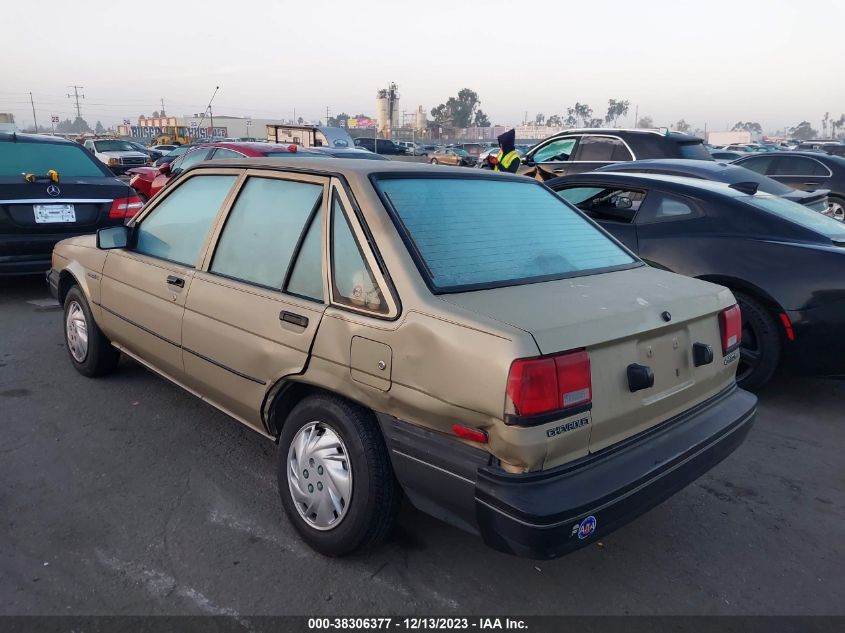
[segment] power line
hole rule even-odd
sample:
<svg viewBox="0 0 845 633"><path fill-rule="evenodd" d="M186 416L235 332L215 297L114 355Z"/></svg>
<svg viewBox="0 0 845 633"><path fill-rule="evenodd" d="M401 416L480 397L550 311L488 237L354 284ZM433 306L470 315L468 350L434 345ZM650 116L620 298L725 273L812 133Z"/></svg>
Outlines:
<svg viewBox="0 0 845 633"><path fill-rule="evenodd" d="M74 89L74 93L73 97L75 98L77 115L78 118L81 118L81 114L80 110L79 101L80 96L84 99L85 98L84 94L80 95L78 91L84 89L82 86L73 85L69 87ZM72 97L71 94L67 94L68 99Z"/></svg>

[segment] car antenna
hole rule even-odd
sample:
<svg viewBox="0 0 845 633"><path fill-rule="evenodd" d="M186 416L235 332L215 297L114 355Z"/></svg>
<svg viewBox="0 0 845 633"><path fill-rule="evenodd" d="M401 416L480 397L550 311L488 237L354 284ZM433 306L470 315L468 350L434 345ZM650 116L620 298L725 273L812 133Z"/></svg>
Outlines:
<svg viewBox="0 0 845 633"><path fill-rule="evenodd" d="M747 195L756 195L759 185L759 184L755 182L738 182L729 185L729 187Z"/></svg>

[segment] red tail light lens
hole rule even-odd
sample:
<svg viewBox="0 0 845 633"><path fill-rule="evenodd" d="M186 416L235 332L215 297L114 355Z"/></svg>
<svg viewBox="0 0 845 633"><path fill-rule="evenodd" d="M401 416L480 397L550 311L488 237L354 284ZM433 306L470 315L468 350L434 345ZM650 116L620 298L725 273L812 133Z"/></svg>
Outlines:
<svg viewBox="0 0 845 633"><path fill-rule="evenodd" d="M115 199L112 204L109 214L110 219L125 219L134 217L143 206L143 203L138 196L130 196L130 197Z"/></svg>
<svg viewBox="0 0 845 633"><path fill-rule="evenodd" d="M737 304L719 313L719 320L723 353L727 354L738 348L741 342L742 336L741 311Z"/></svg>
<svg viewBox="0 0 845 633"><path fill-rule="evenodd" d="M590 360L588 352L581 350L557 355L533 359L518 359L512 363L508 380L507 394L513 407L513 414L520 416L529 416L569 409L590 403L592 394Z"/></svg>

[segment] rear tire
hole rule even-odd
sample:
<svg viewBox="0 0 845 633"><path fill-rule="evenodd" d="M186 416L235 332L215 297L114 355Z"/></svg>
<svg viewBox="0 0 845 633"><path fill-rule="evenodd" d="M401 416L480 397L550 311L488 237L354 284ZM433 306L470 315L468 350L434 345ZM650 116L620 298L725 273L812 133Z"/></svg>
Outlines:
<svg viewBox="0 0 845 633"><path fill-rule="evenodd" d="M742 314L742 339L736 379L740 387L751 390L759 389L771 379L777 368L780 360L782 343L776 322L766 309L756 300L742 293L734 292Z"/></svg>
<svg viewBox="0 0 845 633"><path fill-rule="evenodd" d="M117 366L120 358L120 352L114 348L93 319L88 302L79 286L73 286L67 293L64 304L65 343L71 361L76 370L85 376L94 377L105 375L113 372Z"/></svg>
<svg viewBox="0 0 845 633"><path fill-rule="evenodd" d="M400 504L401 492L393 472L388 452L376 420L371 412L340 397L320 394L308 397L295 406L285 421L280 435L277 474L280 497L287 516L305 542L316 551L327 556L342 556L383 541L393 529Z"/></svg>

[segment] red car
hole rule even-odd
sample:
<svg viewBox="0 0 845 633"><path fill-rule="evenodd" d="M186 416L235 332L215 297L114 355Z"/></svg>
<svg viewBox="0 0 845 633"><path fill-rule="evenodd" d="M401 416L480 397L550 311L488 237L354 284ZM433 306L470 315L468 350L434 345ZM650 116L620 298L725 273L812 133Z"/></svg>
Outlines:
<svg viewBox="0 0 845 633"><path fill-rule="evenodd" d="M217 160L246 157L288 157L292 155L305 155L310 157L327 155L293 145L285 145L256 142L222 142L199 144L180 156L172 163L165 163L158 167L137 167L127 171L131 176L129 185L137 192L139 197L144 201L154 196L176 175L196 163L206 160Z"/></svg>

